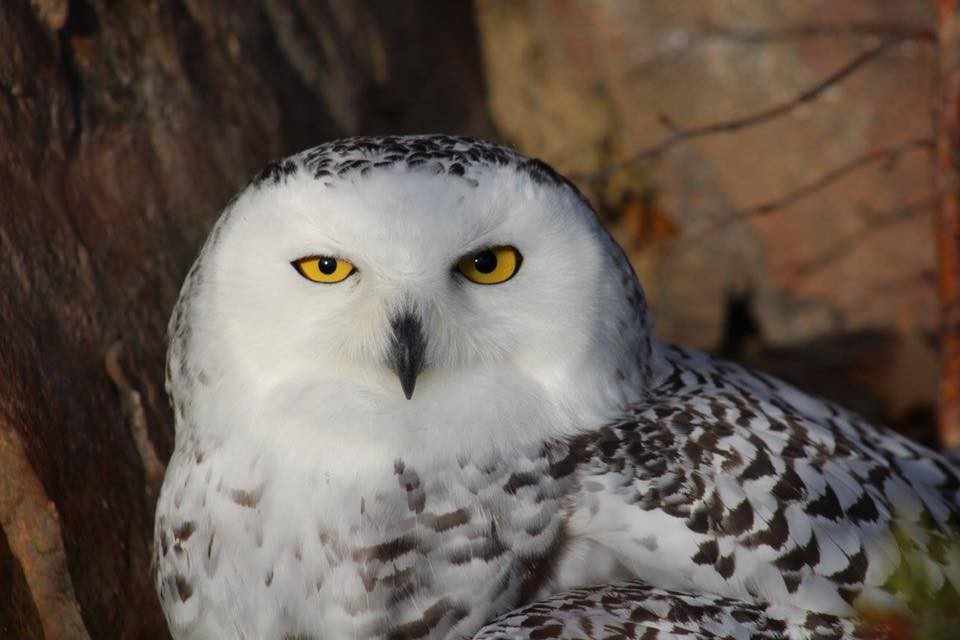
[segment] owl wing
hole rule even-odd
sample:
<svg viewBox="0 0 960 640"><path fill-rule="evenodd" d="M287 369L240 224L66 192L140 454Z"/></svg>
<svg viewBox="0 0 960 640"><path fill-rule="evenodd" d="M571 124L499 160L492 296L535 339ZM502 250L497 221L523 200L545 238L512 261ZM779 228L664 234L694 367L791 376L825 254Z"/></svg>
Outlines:
<svg viewBox="0 0 960 640"><path fill-rule="evenodd" d="M862 610L896 610L905 603L914 612L957 610L960 603L960 472L948 460L888 431L875 428L839 408L809 397L781 382L696 353L675 349L650 400L632 407L620 422L583 435L572 444L580 460L577 491L568 518L569 538L591 562L565 561L556 570L556 588L598 582L589 572L600 557L620 575L640 578L659 587L720 594L747 601L769 602L848 617Z"/></svg>
<svg viewBox="0 0 960 640"><path fill-rule="evenodd" d="M575 589L546 598L505 614L480 630L473 640L521 640L532 639L595 640L615 638L622 640L716 640L720 639L781 640L785 638L850 639L867 638L866 632L857 628L850 620L791 608L753 604L713 595L685 593L661 589L635 581L588 588Z"/></svg>

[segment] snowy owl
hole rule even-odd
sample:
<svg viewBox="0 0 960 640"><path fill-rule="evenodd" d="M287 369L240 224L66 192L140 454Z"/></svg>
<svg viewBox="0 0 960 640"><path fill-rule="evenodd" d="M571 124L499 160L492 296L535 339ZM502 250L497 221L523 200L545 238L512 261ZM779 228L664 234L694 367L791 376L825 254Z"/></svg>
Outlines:
<svg viewBox="0 0 960 640"><path fill-rule="evenodd" d="M156 585L173 637L267 639L860 637L869 611L908 618L933 602L955 607L960 586L960 472L949 460L761 373L654 340L644 295L628 262L576 188L543 163L494 144L447 136L352 138L322 145L270 165L227 206L187 277L171 321L167 379L176 419L176 442L159 501L155 532Z"/></svg>

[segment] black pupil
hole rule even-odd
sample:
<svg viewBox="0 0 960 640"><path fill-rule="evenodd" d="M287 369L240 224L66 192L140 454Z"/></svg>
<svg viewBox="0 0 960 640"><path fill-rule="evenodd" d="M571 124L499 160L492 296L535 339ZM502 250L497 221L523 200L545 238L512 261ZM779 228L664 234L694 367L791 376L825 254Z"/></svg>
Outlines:
<svg viewBox="0 0 960 640"><path fill-rule="evenodd" d="M337 265L337 261L335 258L327 257L323 257L319 259L318 266L320 272L326 275L331 275L336 271Z"/></svg>
<svg viewBox="0 0 960 640"><path fill-rule="evenodd" d="M474 258L473 261L474 266L477 271L484 274L488 274L492 272L496 269L498 261L495 253L489 250L487 250L477 254Z"/></svg>

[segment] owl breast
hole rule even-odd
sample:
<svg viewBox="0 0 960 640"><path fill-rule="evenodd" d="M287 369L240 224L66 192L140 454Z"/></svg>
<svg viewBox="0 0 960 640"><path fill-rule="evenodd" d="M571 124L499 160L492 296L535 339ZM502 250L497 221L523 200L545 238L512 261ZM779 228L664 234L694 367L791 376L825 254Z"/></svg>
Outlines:
<svg viewBox="0 0 960 640"><path fill-rule="evenodd" d="M176 453L160 504L157 538L158 588L173 629L246 637L340 637L375 638L448 638L472 633L490 618L523 602L541 587L562 537L561 499L570 491L574 466L571 455L560 447L539 447L476 459L461 457L425 465L397 459L385 468L362 474L363 479L328 478L321 470L266 469L255 459L220 469L215 455L205 455L199 464L173 466L187 451ZM246 468L243 485L231 484L231 469ZM273 478L268 485L249 481L263 474Z"/></svg>

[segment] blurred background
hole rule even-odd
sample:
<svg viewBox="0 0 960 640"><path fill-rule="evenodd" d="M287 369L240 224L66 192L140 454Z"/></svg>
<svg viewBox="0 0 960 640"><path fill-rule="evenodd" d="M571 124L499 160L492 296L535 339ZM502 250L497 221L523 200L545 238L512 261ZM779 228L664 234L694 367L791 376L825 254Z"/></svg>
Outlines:
<svg viewBox="0 0 960 640"><path fill-rule="evenodd" d="M928 443L936 443L934 411L938 372L932 140L937 81L936 8L931 0L719 0L708 2L581 0L483 0L451 2L259 0L246 3L192 0L3 0L0 8L0 405L0 637L165 637L149 568L154 500L174 439L163 387L165 327L183 277L223 204L267 161L348 134L445 132L494 139L541 158L575 180L627 251L646 289L660 337L735 358L788 379Z"/></svg>
<svg viewBox="0 0 960 640"><path fill-rule="evenodd" d="M928 150L919 141L929 138L937 55L929 40L935 17L933 3L859 0L788 2L504 2L481 0L475 6L489 116L501 137L574 177L628 252L647 291L661 337L747 361L851 407L872 418L930 439L938 368L934 332L937 325L932 216L935 207ZM679 130L736 122L738 129L718 131L636 159ZM883 50L838 80L832 76L877 47ZM743 121L781 107L783 112L754 123ZM822 91L808 101L799 97L822 86Z"/></svg>

